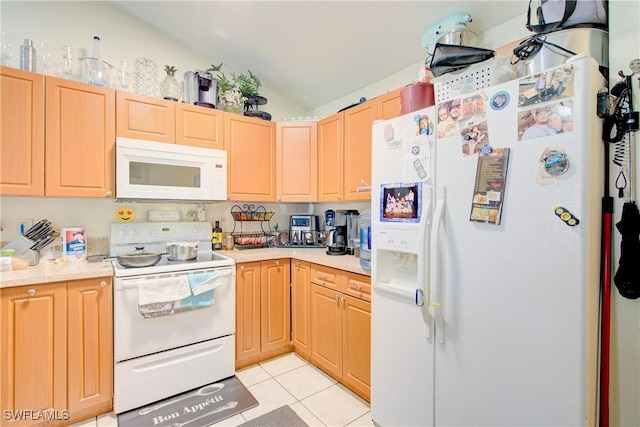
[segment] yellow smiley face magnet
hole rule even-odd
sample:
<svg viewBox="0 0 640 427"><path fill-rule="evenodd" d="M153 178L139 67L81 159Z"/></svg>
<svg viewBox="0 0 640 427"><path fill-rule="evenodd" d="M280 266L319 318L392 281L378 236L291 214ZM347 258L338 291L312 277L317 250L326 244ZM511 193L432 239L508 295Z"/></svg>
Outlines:
<svg viewBox="0 0 640 427"><path fill-rule="evenodd" d="M132 208L128 207L122 207L116 210L116 216L119 222L131 222L134 220L135 216L135 212Z"/></svg>

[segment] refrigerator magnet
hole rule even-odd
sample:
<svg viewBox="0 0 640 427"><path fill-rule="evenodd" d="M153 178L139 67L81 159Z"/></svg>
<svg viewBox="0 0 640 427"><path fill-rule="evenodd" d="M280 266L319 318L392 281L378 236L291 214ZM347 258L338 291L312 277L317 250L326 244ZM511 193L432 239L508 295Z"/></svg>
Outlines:
<svg viewBox="0 0 640 427"><path fill-rule="evenodd" d="M564 222L569 226L575 226L579 224L579 220L570 212L565 208L563 207L558 207L560 206L554 208L554 213Z"/></svg>
<svg viewBox="0 0 640 427"><path fill-rule="evenodd" d="M508 92L504 91L499 91L493 95L490 101L490 105L493 110L502 110L508 105L510 100L510 96Z"/></svg>

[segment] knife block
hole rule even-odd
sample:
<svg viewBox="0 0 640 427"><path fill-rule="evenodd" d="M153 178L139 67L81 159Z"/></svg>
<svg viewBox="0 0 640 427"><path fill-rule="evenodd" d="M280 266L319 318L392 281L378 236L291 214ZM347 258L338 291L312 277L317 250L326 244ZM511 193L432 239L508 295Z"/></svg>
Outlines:
<svg viewBox="0 0 640 427"><path fill-rule="evenodd" d="M15 252L14 256L18 258L22 258L27 260L30 266L38 265L40 258L39 252L30 249L34 244L35 242L21 235L18 236L3 247L2 246L2 250L9 249L13 249Z"/></svg>

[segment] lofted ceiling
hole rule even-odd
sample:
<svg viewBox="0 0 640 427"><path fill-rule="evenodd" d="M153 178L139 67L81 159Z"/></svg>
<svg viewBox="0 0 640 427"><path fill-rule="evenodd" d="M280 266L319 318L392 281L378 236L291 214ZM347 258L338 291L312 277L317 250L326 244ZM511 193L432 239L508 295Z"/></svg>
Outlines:
<svg viewBox="0 0 640 427"><path fill-rule="evenodd" d="M468 12L473 20L467 28L479 33L526 13L528 0L492 1L473 0L385 1L242 1L130 1L112 0L114 5L176 39L190 48L212 58L217 63L224 62L223 71L245 72L250 70L259 77L265 87L309 111L425 60L427 51L421 44L422 35L425 30L455 14Z"/></svg>

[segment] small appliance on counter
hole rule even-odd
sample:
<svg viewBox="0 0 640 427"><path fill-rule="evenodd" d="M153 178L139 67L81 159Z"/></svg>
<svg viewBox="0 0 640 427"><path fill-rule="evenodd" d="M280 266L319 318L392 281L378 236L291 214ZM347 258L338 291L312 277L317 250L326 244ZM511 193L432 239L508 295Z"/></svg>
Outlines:
<svg viewBox="0 0 640 427"><path fill-rule="evenodd" d="M346 253L349 255L355 255L355 249L359 247L358 221L359 213L357 210L346 210L344 211L338 211L344 213L345 218L346 232Z"/></svg>
<svg viewBox="0 0 640 427"><path fill-rule="evenodd" d="M198 70L194 71L189 71L184 73L183 90L183 98L185 103L212 108L216 108L217 100L217 81L210 73Z"/></svg>
<svg viewBox="0 0 640 427"><path fill-rule="evenodd" d="M326 252L329 255L345 255L347 252L347 219L343 211L327 210L325 213L325 227L327 235L326 244L327 249Z"/></svg>

